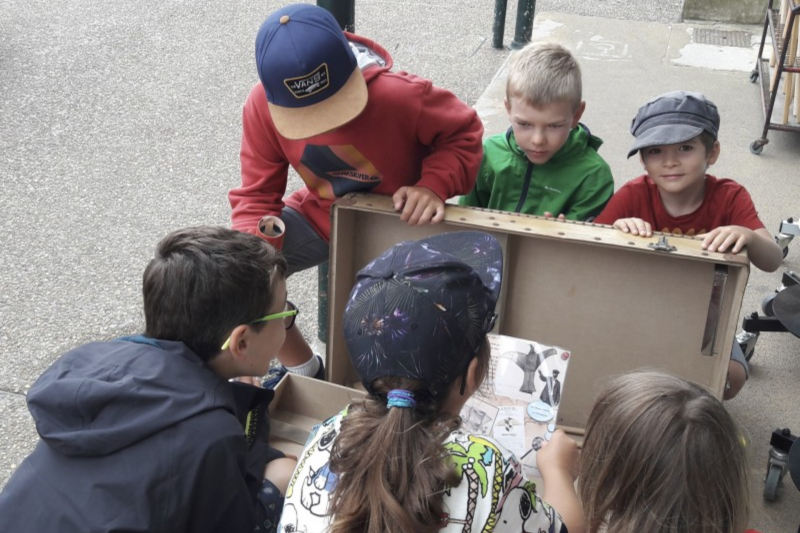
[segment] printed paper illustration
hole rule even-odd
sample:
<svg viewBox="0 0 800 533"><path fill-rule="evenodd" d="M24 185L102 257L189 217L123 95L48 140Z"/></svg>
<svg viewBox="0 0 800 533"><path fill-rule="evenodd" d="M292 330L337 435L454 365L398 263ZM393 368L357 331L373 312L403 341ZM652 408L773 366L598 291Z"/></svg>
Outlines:
<svg viewBox="0 0 800 533"><path fill-rule="evenodd" d="M468 401L461 413L464 428L474 433L491 435L520 459L526 477L541 477L536 466L536 453L551 436L556 427L557 414L571 353L560 347L544 345L535 341L490 334L491 362L487 377L482 386Z"/></svg>

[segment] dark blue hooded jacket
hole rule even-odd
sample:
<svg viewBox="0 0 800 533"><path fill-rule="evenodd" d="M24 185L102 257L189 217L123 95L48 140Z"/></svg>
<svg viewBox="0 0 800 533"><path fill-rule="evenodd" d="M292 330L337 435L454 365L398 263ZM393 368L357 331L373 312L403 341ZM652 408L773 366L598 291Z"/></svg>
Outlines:
<svg viewBox="0 0 800 533"><path fill-rule="evenodd" d="M251 532L255 524L254 495L261 480L247 475L250 456L242 422L249 407L237 408L237 388L216 374L183 343L135 337L109 342L92 343L70 351L53 364L33 385L26 399L41 439L32 453L21 464L0 494L0 532ZM253 391L271 397L271 392L246 386Z"/></svg>

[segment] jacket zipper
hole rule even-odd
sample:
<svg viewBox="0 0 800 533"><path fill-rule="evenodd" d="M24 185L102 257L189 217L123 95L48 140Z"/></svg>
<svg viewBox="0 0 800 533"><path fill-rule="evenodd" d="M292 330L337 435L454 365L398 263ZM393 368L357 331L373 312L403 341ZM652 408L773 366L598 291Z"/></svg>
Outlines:
<svg viewBox="0 0 800 533"><path fill-rule="evenodd" d="M525 203L532 175L534 164L529 161L526 171L525 178L522 191L518 205L516 207L515 212L519 213L523 207Z"/></svg>
<svg viewBox="0 0 800 533"><path fill-rule="evenodd" d="M256 406L248 412L245 427L245 436L248 447L249 450L256 441L258 429L258 424L260 416L260 406Z"/></svg>

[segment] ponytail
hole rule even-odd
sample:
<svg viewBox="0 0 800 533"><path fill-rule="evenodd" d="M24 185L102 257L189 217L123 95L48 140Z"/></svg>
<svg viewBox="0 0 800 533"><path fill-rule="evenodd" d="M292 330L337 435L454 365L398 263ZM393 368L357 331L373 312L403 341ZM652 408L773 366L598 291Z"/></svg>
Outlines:
<svg viewBox="0 0 800 533"><path fill-rule="evenodd" d="M404 533L408 532L435 533L441 529L446 513L443 494L448 488L458 486L461 479L454 469L444 445L452 432L460 427L460 417L441 411L448 394L431 395L422 381L396 377L383 377L371 382L376 394L354 403L344 419L331 451L330 469L338 478L330 499L328 511L332 518L328 533ZM490 370L490 346L484 337L475 355L477 362L475 377L478 386L483 383ZM409 391L410 396L398 391Z"/></svg>
<svg viewBox="0 0 800 533"><path fill-rule="evenodd" d="M444 516L443 493L447 487L457 486L459 479L447 458L443 443L460 424L460 417L440 412L443 397L434 398L424 390L421 382L402 378L385 377L374 381L373 388L378 393L352 405L332 448L330 468L338 477L336 487L331 495L329 512L333 517L329 533L437 532ZM387 398L389 390L401 389L413 392L415 406L387 408Z"/></svg>

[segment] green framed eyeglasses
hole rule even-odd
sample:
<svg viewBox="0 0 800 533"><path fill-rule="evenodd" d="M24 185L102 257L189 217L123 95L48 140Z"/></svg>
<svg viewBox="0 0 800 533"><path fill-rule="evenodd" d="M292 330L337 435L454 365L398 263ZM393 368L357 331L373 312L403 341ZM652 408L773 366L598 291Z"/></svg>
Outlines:
<svg viewBox="0 0 800 533"><path fill-rule="evenodd" d="M287 300L284 311L264 316L248 323L250 325L262 322L266 322L272 320L283 319L285 329L288 330L292 328L295 322L296 317L299 312L298 308L291 302ZM222 345L221 350L225 350L230 346L231 338L229 336L225 343Z"/></svg>

